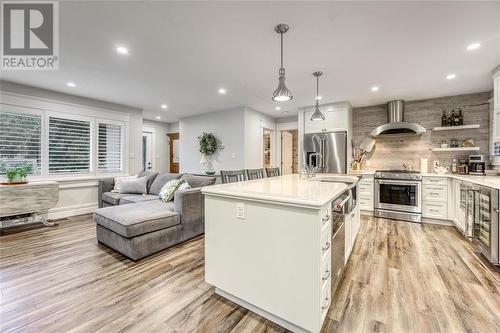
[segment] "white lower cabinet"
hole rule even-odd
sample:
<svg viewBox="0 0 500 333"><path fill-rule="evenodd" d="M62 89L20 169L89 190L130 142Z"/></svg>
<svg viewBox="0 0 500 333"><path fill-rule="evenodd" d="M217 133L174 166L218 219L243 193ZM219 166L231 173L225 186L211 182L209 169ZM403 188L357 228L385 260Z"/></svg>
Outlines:
<svg viewBox="0 0 500 333"><path fill-rule="evenodd" d="M448 178L442 177L424 177L422 183L422 217L431 219L446 220L448 219Z"/></svg>
<svg viewBox="0 0 500 333"><path fill-rule="evenodd" d="M360 222L360 208L358 204L353 211L345 216L345 263L347 263L356 239L357 234L359 230Z"/></svg>
<svg viewBox="0 0 500 333"><path fill-rule="evenodd" d="M374 179L373 175L363 175L361 179L358 184L358 202L360 210L366 213L372 213L374 209Z"/></svg>
<svg viewBox="0 0 500 333"><path fill-rule="evenodd" d="M462 193L461 189L462 181L454 179L452 182L453 186L453 195L454 199L452 204L452 208L454 212L454 217L453 215L452 220L457 228L464 233L465 228L466 216L465 208L462 204L462 195L466 195L466 191Z"/></svg>

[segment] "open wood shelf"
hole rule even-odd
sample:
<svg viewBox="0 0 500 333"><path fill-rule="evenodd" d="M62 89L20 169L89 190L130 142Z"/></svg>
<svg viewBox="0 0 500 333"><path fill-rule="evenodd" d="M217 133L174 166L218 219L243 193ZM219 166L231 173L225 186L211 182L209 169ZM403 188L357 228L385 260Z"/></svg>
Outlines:
<svg viewBox="0 0 500 333"><path fill-rule="evenodd" d="M463 151L479 151L480 149L480 147L453 147L443 148L439 148L435 147L437 148L432 148L432 151L437 152L446 152Z"/></svg>
<svg viewBox="0 0 500 333"><path fill-rule="evenodd" d="M458 130L463 129L461 130L470 129L476 129L480 128L480 124L472 124L470 125L451 126L443 127L435 127L434 126L433 131L443 131L454 130Z"/></svg>

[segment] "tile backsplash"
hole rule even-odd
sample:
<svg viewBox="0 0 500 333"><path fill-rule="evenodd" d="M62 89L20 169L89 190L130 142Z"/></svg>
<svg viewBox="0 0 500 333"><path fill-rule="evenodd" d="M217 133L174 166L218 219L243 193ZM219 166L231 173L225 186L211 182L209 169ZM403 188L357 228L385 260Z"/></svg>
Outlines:
<svg viewBox="0 0 500 333"><path fill-rule="evenodd" d="M489 133L490 105L488 101L490 97L490 92L477 93L405 102L405 121L417 123L426 128L426 133L420 136L394 135L376 138L376 146L363 162L363 168L367 168L365 163L369 159L370 169L400 169L403 163L411 165L414 170L420 170L420 158L428 158L430 172L432 168L432 162L437 159L444 165L450 165L453 158L462 159L468 159L468 154L489 154ZM387 122L387 113L384 105L353 108L353 138L355 147L359 147L360 142L375 128ZM464 119L464 124L479 124L481 128L477 129L442 131L433 131L432 128L441 126L441 120L443 109L448 113L457 108L463 109ZM432 152L431 148L440 146L443 141L450 143L451 139L457 139L459 143L471 138L474 140L474 145L480 147L480 151L468 152Z"/></svg>

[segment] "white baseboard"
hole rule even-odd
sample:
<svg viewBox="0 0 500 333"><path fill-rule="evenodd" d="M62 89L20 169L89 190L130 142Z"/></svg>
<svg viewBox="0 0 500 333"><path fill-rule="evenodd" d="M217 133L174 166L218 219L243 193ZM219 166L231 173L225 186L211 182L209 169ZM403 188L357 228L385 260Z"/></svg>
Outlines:
<svg viewBox="0 0 500 333"><path fill-rule="evenodd" d="M98 207L97 203L85 203L87 204L82 204L70 206L62 207L57 207L49 210L48 215L48 219L52 220L65 218L78 215L93 213Z"/></svg>
<svg viewBox="0 0 500 333"><path fill-rule="evenodd" d="M215 293L220 295L225 298L263 317L293 332L298 333L305 333L309 331L307 331L291 323L272 314L249 303L233 295L218 288L215 288Z"/></svg>
<svg viewBox="0 0 500 333"><path fill-rule="evenodd" d="M428 218L422 218L422 223L432 224L450 226L454 226L454 224L452 221L448 220L444 220Z"/></svg>

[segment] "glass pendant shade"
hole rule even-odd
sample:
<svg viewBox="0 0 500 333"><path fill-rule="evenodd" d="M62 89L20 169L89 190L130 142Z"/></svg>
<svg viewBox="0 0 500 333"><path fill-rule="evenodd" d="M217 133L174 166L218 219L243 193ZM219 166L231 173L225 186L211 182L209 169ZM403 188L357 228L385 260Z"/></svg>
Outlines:
<svg viewBox="0 0 500 333"><path fill-rule="evenodd" d="M320 105L316 104L315 110L311 117L311 120L314 121L325 120L324 114L320 111L319 106Z"/></svg>
<svg viewBox="0 0 500 333"><path fill-rule="evenodd" d="M290 101L293 97L291 91L286 87L285 80L284 69L282 73L281 68L280 70L279 81L277 89L274 91L272 99L277 102Z"/></svg>

